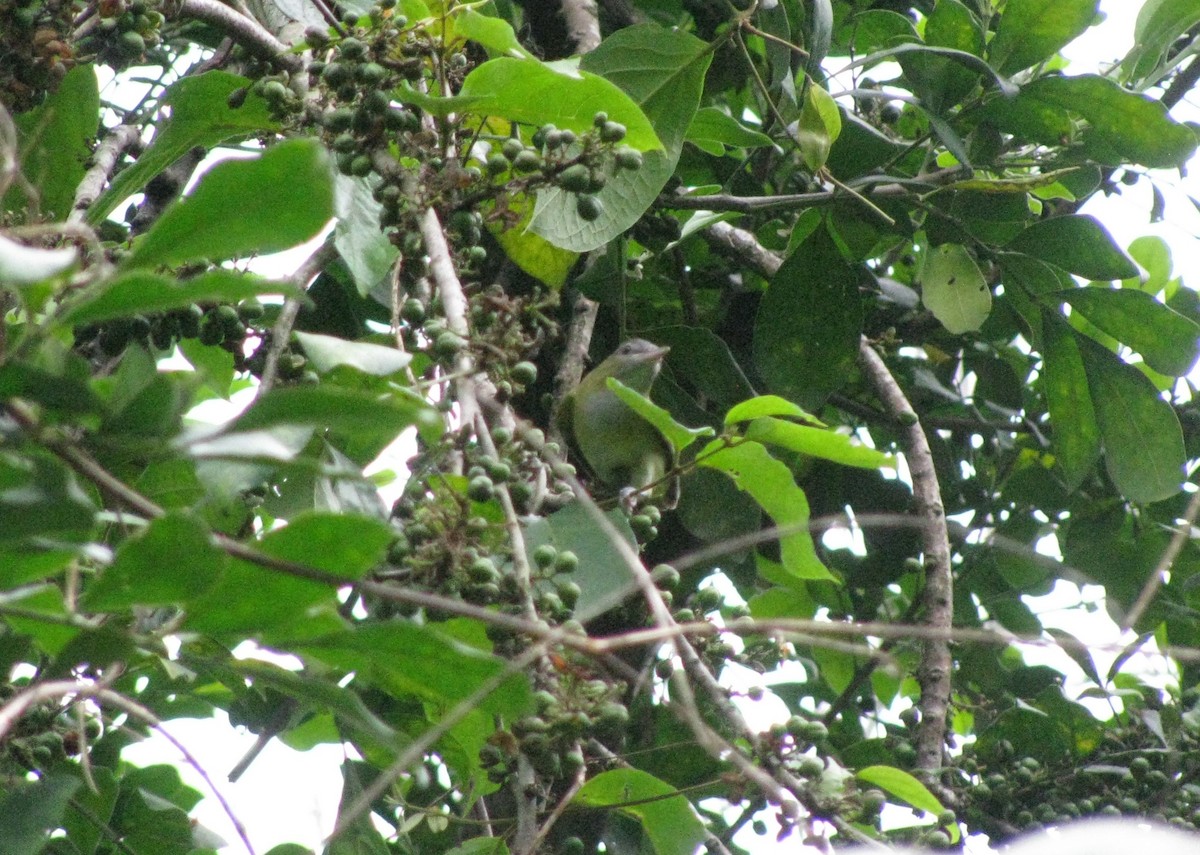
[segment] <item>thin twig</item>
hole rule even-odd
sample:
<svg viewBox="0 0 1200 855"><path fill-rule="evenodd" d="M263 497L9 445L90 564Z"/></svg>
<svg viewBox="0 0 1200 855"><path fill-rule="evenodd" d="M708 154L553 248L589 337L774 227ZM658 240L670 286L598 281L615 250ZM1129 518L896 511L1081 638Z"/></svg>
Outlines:
<svg viewBox="0 0 1200 855"><path fill-rule="evenodd" d="M1161 585L1165 582L1167 575L1186 542L1193 537L1194 525L1200 513L1200 489L1192 495L1180 524L1174 531L1172 537L1135 602L1129 611L1120 622L1121 631L1128 630L1138 622L1150 604Z"/></svg>
<svg viewBox="0 0 1200 855"><path fill-rule="evenodd" d="M427 751L453 727L477 709L484 699L499 687L514 674L520 672L545 653L545 645L536 645L506 664L504 668L479 685L472 693L461 700L411 743L404 750L388 768L379 774L347 808L340 813L338 822L325 842L330 843L370 811L372 804L407 770L422 759Z"/></svg>
<svg viewBox="0 0 1200 855"><path fill-rule="evenodd" d="M291 334L302 303L299 298L290 296L286 300L273 328L259 384L255 394L257 400L266 395L274 385L278 377L279 361L290 342ZM333 236L329 235L326 239L296 270L287 280L299 290L306 290L310 284L338 255Z"/></svg>

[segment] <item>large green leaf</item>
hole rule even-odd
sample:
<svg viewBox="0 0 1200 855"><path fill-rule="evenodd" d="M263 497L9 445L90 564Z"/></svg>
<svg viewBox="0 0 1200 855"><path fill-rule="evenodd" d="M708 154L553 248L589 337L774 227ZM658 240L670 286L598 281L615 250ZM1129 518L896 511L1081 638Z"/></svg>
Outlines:
<svg viewBox="0 0 1200 855"><path fill-rule="evenodd" d="M46 847L49 834L59 826L74 794L83 782L79 779L64 773L48 775L33 783L26 782L13 786L0 801L0 839L4 842L5 855L38 855Z"/></svg>
<svg viewBox="0 0 1200 855"><path fill-rule="evenodd" d="M856 361L863 316L857 270L845 262L827 231L819 227L784 263L773 277L759 308L754 334L754 361L771 391L793 400L809 410L816 410L830 394L846 383Z"/></svg>
<svg viewBox="0 0 1200 855"><path fill-rule="evenodd" d="M894 767L877 765L862 769L856 775L860 780L882 789L912 806L928 813L937 814L943 810L943 805L924 784L908 772ZM957 842L960 834L957 824L953 823L946 828L950 833L952 842Z"/></svg>
<svg viewBox="0 0 1200 855"><path fill-rule="evenodd" d="M35 203L44 220L65 220L72 209L76 191L81 180L98 130L100 109L98 85L94 66L81 63L70 70L42 105L17 117L14 122L19 132L19 160L21 172L37 194L37 200L26 199L21 184L4 181L10 191L3 199L4 210L24 210Z"/></svg>
<svg viewBox="0 0 1200 855"><path fill-rule="evenodd" d="M1051 109L1060 115L1075 114L1085 119L1089 125L1082 133L1088 155L1104 163L1117 164L1128 161L1158 168L1177 168L1182 166L1196 150L1198 137L1190 127L1172 119L1163 104L1151 98L1122 89L1115 81L1096 75L1061 76L1053 75L1038 79L1024 88L1010 109ZM1057 137L1049 143L1062 144ZM1073 132L1068 124L1067 133Z"/></svg>
<svg viewBox="0 0 1200 855"><path fill-rule="evenodd" d="M704 107L696 111L687 130L686 139L707 153L717 156L723 155L728 147L736 149L764 147L773 145L773 141L763 133L748 127L726 113L715 107Z"/></svg>
<svg viewBox="0 0 1200 855"><path fill-rule="evenodd" d="M185 624L188 629L227 638L245 634L274 632L284 638L300 638L327 631L338 602L335 587L239 559L232 560L218 581L205 595L191 599ZM296 517L286 527L267 533L254 547L266 556L306 565L350 582L360 578L381 562L395 535L385 523L367 517L313 513ZM316 618L323 611L326 621Z"/></svg>
<svg viewBox="0 0 1200 855"><path fill-rule="evenodd" d="M212 167L188 196L172 204L144 237L139 240L124 265L125 269L174 264L199 258L219 261L253 253L267 253L288 249L317 235L333 215L333 178L325 150L313 139L297 139L276 144L252 160L227 160Z"/></svg>
<svg viewBox="0 0 1200 855"><path fill-rule="evenodd" d="M183 282L142 270L134 270L118 275L108 283L90 289L69 304L61 319L62 323L76 326L95 323L138 314L153 314L184 308L197 303L235 302L265 294L293 293L290 286L231 270L215 268Z"/></svg>
<svg viewBox="0 0 1200 855"><path fill-rule="evenodd" d="M1007 0L995 34L989 45L989 60L1001 73L1011 74L1052 57L1055 53L1082 33L1095 22L1100 0Z"/></svg>
<svg viewBox="0 0 1200 855"><path fill-rule="evenodd" d="M1139 276L1139 271L1134 261L1115 243L1105 227L1093 217L1085 215L1067 215L1038 221L1021 232L1006 248L1027 254L1074 274L1094 280L1112 280Z"/></svg>
<svg viewBox="0 0 1200 855"><path fill-rule="evenodd" d="M1171 48L1179 37L1186 33L1200 21L1200 6L1192 0L1146 0L1139 11L1134 33L1134 46L1122 61L1122 67L1126 79L1139 86L1157 81L1159 75L1173 64L1168 57ZM1174 60L1182 59L1182 54Z"/></svg>
<svg viewBox="0 0 1200 855"><path fill-rule="evenodd" d="M151 522L142 534L123 543L113 561L86 591L82 602L87 609L102 611L128 608L133 605L179 605L203 594L216 584L228 561L228 557L214 546L209 529L203 523L183 514L171 514Z"/></svg>
<svg viewBox="0 0 1200 855"><path fill-rule="evenodd" d="M719 403L732 404L753 396L753 389L726 342L707 328L695 326L669 326L654 330L655 343L671 347L674 353L684 355L684 359L667 357L672 376L695 387L698 392Z"/></svg>
<svg viewBox="0 0 1200 855"><path fill-rule="evenodd" d="M1179 492L1183 483L1185 455L1181 426L1173 408L1162 399L1150 380L1136 368L1122 361L1115 354L1086 338L1080 338L1081 350L1104 447L1106 469L1119 491L1133 502L1153 502L1168 498Z"/></svg>
<svg viewBox="0 0 1200 855"><path fill-rule="evenodd" d="M711 427L690 428L677 422L668 411L656 405L645 396L623 384L613 376L606 380L609 389L626 405L651 424L666 438L677 451L681 451L699 439L713 435L714 431Z"/></svg>
<svg viewBox="0 0 1200 855"><path fill-rule="evenodd" d="M406 426L415 425L429 438L440 433L442 422L435 410L416 396L398 392L388 396L342 388L341 387L291 387L274 389L227 426L227 432L253 431L284 424L327 427L352 435L399 434Z"/></svg>
<svg viewBox="0 0 1200 855"><path fill-rule="evenodd" d="M85 537L93 528L96 509L90 498L80 487L73 474L54 458L37 454L18 455L13 451L0 452L0 544L8 544L28 538L39 537L70 540Z"/></svg>
<svg viewBox="0 0 1200 855"><path fill-rule="evenodd" d="M728 476L740 490L747 492L774 521L777 526L787 531L779 537L782 563L795 585L807 580L835 578L818 558L812 537L807 528L810 514L807 499L787 465L770 455L766 448L758 442L746 441L730 446L717 439L697 456L698 465L718 470Z"/></svg>
<svg viewBox="0 0 1200 855"><path fill-rule="evenodd" d="M1043 320L1044 360L1042 376L1050 419L1056 459L1068 486L1073 489L1077 488L1091 471L1100 455L1100 431L1076 332L1055 315L1048 315Z"/></svg>
<svg viewBox="0 0 1200 855"><path fill-rule="evenodd" d="M412 355L392 347L366 342L355 342L321 334L297 332L296 336L307 357L315 370L321 373L328 373L345 366L371 376L388 377L401 371L411 363Z"/></svg>
<svg viewBox="0 0 1200 855"><path fill-rule="evenodd" d="M335 178L335 206L337 221L334 230L334 244L352 276L360 296L366 296L385 278L400 253L380 226L381 204L373 198L371 186L365 178L345 176L339 173Z"/></svg>
<svg viewBox="0 0 1200 855"><path fill-rule="evenodd" d="M559 552L570 551L580 558L579 565L570 576L571 581L579 585L581 592L575 610L576 619L587 621L615 606L636 589L636 583L625 559L612 539L579 502L574 502L546 516L524 521L525 546L531 561L533 553L542 544L552 544ZM605 515L619 537L635 549L636 540L625 514L620 510L612 510Z"/></svg>
<svg viewBox="0 0 1200 855"><path fill-rule="evenodd" d="M417 694L449 706L468 697L488 681L501 680L495 689L480 701L480 708L492 714L515 717L528 710L531 694L525 673L511 673L505 676L506 663L501 659L459 642L434 628L405 621L397 621L360 627L354 631L313 639L299 645L299 649L346 672L352 671L396 696Z"/></svg>
<svg viewBox="0 0 1200 855"><path fill-rule="evenodd" d="M632 226L647 210L673 173L687 130L696 110L711 57L710 45L680 30L665 30L655 25L638 25L617 31L581 60L581 69L600 75L618 86L638 105L652 124L663 149L647 152L641 169L619 171L597 195L603 214L592 222L579 217L575 195L554 187L539 193L530 229L560 248L581 252L597 249Z"/></svg>
<svg viewBox="0 0 1200 855"><path fill-rule="evenodd" d="M636 103L615 84L596 74L563 65L546 64L533 59L501 57L481 64L466 77L460 91L461 96L475 98L468 109L481 116L502 118L536 127L549 123L580 134L593 129L593 117L598 112L606 112L611 120L626 126L625 144L642 151L658 150L663 147L651 123Z"/></svg>
<svg viewBox="0 0 1200 855"><path fill-rule="evenodd" d="M747 428L745 436L749 439L852 467L874 469L897 466L894 457L854 441L850 436L830 430L798 424L772 417L755 418Z"/></svg>
<svg viewBox="0 0 1200 855"><path fill-rule="evenodd" d="M692 855L706 838L706 829L686 797L668 784L645 772L635 769L619 769L601 773L591 778L574 797L573 804L583 808L614 809L637 820L641 825L655 855Z"/></svg>
<svg viewBox="0 0 1200 855"><path fill-rule="evenodd" d="M921 276L921 288L922 302L950 333L959 334L978 330L990 314L992 302L991 290L969 251L961 245L945 243L931 248L926 254Z"/></svg>
<svg viewBox="0 0 1200 855"><path fill-rule="evenodd" d="M926 52L915 52L899 57L907 78L913 81L915 90L925 106L935 113L943 113L950 107L958 103L975 87L979 73L947 58ZM929 46L954 49L978 56L983 54L984 40L981 24L973 13L959 0L940 0L925 22L924 40Z"/></svg>
<svg viewBox="0 0 1200 855"><path fill-rule="evenodd" d="M243 104L236 108L229 105L230 95L252 83L247 79L221 70L214 70L195 76L183 76L168 89L163 101L170 109L169 117L159 127L153 142L137 159L135 163L116 177L109 188L88 210L88 221L95 224L104 220L125 198L139 190L152 178L196 146L209 148L227 140L248 137L261 132L278 130L278 123L271 118L267 102L257 95L248 92Z"/></svg>
<svg viewBox="0 0 1200 855"><path fill-rule="evenodd" d="M841 132L841 117L840 110L836 102L825 89L814 84L807 87L805 98L797 128L797 143L806 166L815 173L825 166L831 148Z"/></svg>
<svg viewBox="0 0 1200 855"><path fill-rule="evenodd" d="M1087 287L1061 292L1062 299L1099 329L1141 354L1147 365L1156 371L1171 376L1182 376L1192 368L1200 354L1200 324L1176 312L1144 291L1122 288Z"/></svg>

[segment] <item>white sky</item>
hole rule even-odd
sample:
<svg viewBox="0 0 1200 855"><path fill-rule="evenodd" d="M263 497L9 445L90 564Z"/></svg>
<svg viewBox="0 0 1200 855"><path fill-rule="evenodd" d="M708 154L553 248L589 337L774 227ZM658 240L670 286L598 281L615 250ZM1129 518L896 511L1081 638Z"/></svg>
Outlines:
<svg viewBox="0 0 1200 855"><path fill-rule="evenodd" d="M301 754L274 740L237 785L225 781L226 774L254 741L253 735L235 731L222 719L171 721L166 729L198 757L248 832L256 851L263 852L282 842L295 842L317 849L334 822L341 784L341 748L327 745ZM1127 245L1136 237L1153 234L1163 238L1172 249L1176 275L1183 271L1187 285L1198 288L1200 215L1185 194L1200 198L1200 180L1160 170L1153 178L1166 197L1165 223L1149 224L1151 196L1149 183L1144 180L1112 197L1096 196L1084 210L1104 222L1120 245ZM1092 28L1067 51L1075 72L1090 71L1121 58L1132 45L1134 22L1142 4L1131 0L1102 0L1101 7L1108 17L1102 25ZM1120 640L1117 630L1101 608L1086 616L1073 607L1083 598L1093 602L1098 593L1061 582L1054 593L1036 603L1045 623L1065 628L1086 642L1109 646ZM155 737L125 750L124 758L137 765L167 762L178 765L185 781L207 795L208 787L165 740ZM192 814L198 822L220 834L230 844L223 852L245 851L215 799L207 797ZM786 709L770 693L763 702L747 705L747 712L764 726L787 715ZM1171 113L1178 121L1200 121L1200 97L1195 90ZM1047 651L1030 651L1029 659L1048 662L1069 673L1082 676L1068 656ZM775 844L771 834L755 843L756 853L797 852L796 837ZM1102 674L1113 654L1096 655ZM745 689L755 678L744 675L738 681ZM1162 661L1148 660L1145 667L1152 672ZM296 264L304 255L290 253Z"/></svg>

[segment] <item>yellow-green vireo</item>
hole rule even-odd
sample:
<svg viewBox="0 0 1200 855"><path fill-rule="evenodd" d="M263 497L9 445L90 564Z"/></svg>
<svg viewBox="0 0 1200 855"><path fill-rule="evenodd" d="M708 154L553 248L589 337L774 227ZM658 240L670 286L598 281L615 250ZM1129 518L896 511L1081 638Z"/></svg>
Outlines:
<svg viewBox="0 0 1200 855"><path fill-rule="evenodd" d="M565 438L571 440L595 477L609 487L643 489L657 483L675 466L676 458L673 448L656 428L621 401L605 382L610 376L643 395L648 395L669 350L642 339L632 339L623 343L619 348L584 377L576 389L566 397L560 410L559 425ZM669 483L660 485L653 491L661 496L664 507L673 509L678 499L678 478L672 478Z"/></svg>

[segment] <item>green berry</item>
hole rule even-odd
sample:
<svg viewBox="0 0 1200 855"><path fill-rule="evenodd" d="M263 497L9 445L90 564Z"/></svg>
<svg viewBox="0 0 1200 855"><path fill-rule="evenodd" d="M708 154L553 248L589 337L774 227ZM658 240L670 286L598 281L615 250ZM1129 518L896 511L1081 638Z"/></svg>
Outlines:
<svg viewBox="0 0 1200 855"><path fill-rule="evenodd" d="M505 140L501 148L502 156L511 162L516 159L525 149L524 145L518 139L510 138Z"/></svg>
<svg viewBox="0 0 1200 855"><path fill-rule="evenodd" d="M468 497L474 501L479 502L486 502L490 501L494 498L495 490L493 481L486 475L480 475L473 478L468 482L467 493Z"/></svg>
<svg viewBox="0 0 1200 855"><path fill-rule="evenodd" d="M624 147L616 152L614 156L615 162L618 168L633 171L641 168L643 164L643 155L638 151L632 148Z"/></svg>
<svg viewBox="0 0 1200 855"><path fill-rule="evenodd" d="M537 367L532 362L526 361L521 361L514 365L510 371L510 377L516 383L523 386L529 386L536 382L537 376Z"/></svg>
<svg viewBox="0 0 1200 855"><path fill-rule="evenodd" d="M542 162L541 157L535 152L524 148L513 160L513 169L519 173L530 173L541 168Z"/></svg>
<svg viewBox="0 0 1200 855"><path fill-rule="evenodd" d="M625 138L627 131L625 126L619 122L607 121L599 128L600 139L604 142L611 143L615 143L619 142Z"/></svg>
<svg viewBox="0 0 1200 855"><path fill-rule="evenodd" d="M579 565L579 559L575 552L568 550L564 550L557 553L554 562L554 568L555 572L568 574L576 571Z"/></svg>
<svg viewBox="0 0 1200 855"><path fill-rule="evenodd" d="M591 173L587 166L580 164L574 164L563 171L558 178L559 185L565 190L576 193L583 193L588 191L591 185Z"/></svg>
<svg viewBox="0 0 1200 855"><path fill-rule="evenodd" d="M558 550L552 544L540 544L533 552L532 556L535 564L542 569L546 569L552 566L556 561L558 554Z"/></svg>
<svg viewBox="0 0 1200 855"><path fill-rule="evenodd" d="M578 195L576 201L576 210L580 218L589 222L594 221L599 218L602 212L602 205L596 197L588 195Z"/></svg>

